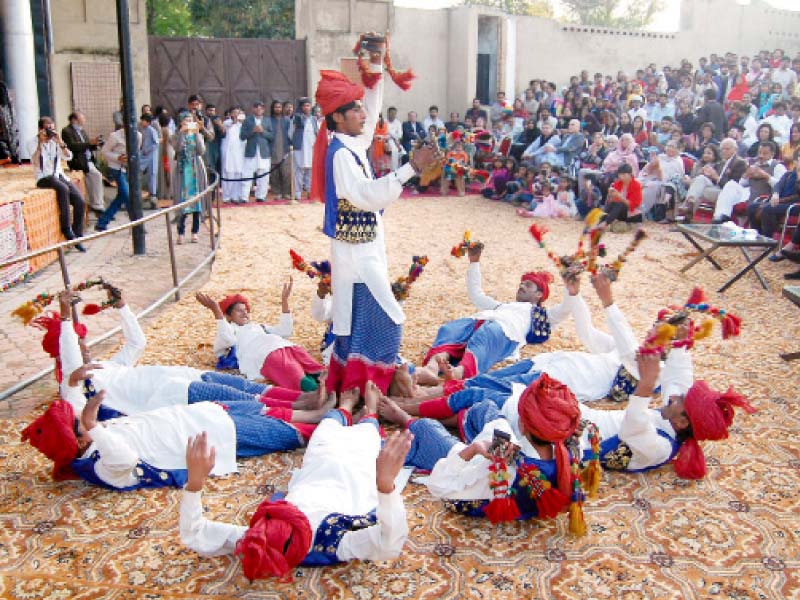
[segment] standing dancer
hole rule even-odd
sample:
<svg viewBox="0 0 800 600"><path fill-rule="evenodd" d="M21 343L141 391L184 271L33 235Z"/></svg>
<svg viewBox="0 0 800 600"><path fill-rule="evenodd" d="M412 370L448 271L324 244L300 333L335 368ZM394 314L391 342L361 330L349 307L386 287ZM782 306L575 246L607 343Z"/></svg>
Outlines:
<svg viewBox="0 0 800 600"><path fill-rule="evenodd" d="M339 71L322 71L315 98L326 117L315 144L312 172L312 198L325 201L324 234L331 238L333 304L332 309L333 333L337 336L330 368L328 387L335 392L359 387L363 395L366 381L371 380L385 393L392 378L399 349L404 315L392 292L388 271L381 211L400 196L403 183L418 174L435 160L434 150L428 146L418 149L409 163L379 179L375 179L367 155L382 102L383 88L382 74L384 62L397 84L407 88L409 75L393 72L383 39L361 37L358 48L368 47L360 50L359 65L365 88L352 82ZM328 142L328 131L334 133Z"/></svg>

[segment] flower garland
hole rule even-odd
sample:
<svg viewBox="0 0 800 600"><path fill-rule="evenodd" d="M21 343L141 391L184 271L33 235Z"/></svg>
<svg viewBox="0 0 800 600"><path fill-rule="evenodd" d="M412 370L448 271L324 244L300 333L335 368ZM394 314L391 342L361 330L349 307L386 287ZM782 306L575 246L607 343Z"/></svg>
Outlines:
<svg viewBox="0 0 800 600"><path fill-rule="evenodd" d="M452 247L450 254L452 256L458 258L465 256L470 249L483 248L483 243L479 241L472 241L470 231L465 231L462 241L458 244Z"/></svg>
<svg viewBox="0 0 800 600"><path fill-rule="evenodd" d="M737 315L709 304L704 292L701 287L695 287L683 307L670 306L659 311L657 320L661 322L656 328L654 332L647 337L638 351L642 354L663 354L667 349L684 347L690 349L694 346L694 342L708 337L713 333L714 321L719 321L723 340L740 335L742 320ZM684 338L676 340L675 337L678 331L678 326L686 320L687 333ZM690 313L698 313L707 317L698 327L690 317Z"/></svg>
<svg viewBox="0 0 800 600"><path fill-rule="evenodd" d="M330 285L331 281L331 266L328 260L308 263L297 253L290 248L289 253L292 260L292 266L299 271L304 272L310 279L319 278L321 282L326 285Z"/></svg>
<svg viewBox="0 0 800 600"><path fill-rule="evenodd" d="M76 291L84 291L97 286L101 286L109 291L110 297L100 305L92 304L88 304L84 307L83 314L88 315L92 315L108 308L116 306L121 296L119 289L106 282L102 277L85 280L72 288ZM28 325L31 321L42 313L52 302L58 298L59 293L48 293L44 292L39 294L33 299L26 302L12 311L11 315L20 319L24 325Z"/></svg>
<svg viewBox="0 0 800 600"><path fill-rule="evenodd" d="M408 91L411 87L411 83L416 76L411 69L404 71L397 71L393 65L389 48L389 37L387 33L384 38L385 49L383 59L384 65L389 75L396 85L404 91ZM382 72L373 72L370 68L370 64L367 60L365 55L361 52L361 44L364 38L364 35L360 36L353 49L353 53L357 58L357 65L364 85L371 89L376 85L382 76Z"/></svg>
<svg viewBox="0 0 800 600"><path fill-rule="evenodd" d="M392 291L395 297L398 301L402 301L406 299L410 291L410 287L418 278L422 273L429 261L428 256L413 256L411 265L407 275L399 277L396 281L392 283Z"/></svg>
<svg viewBox="0 0 800 600"><path fill-rule="evenodd" d="M517 519L520 515L519 509L514 499L516 491L513 487L513 479L508 469L507 463L504 457L498 453L492 455L492 463L489 467L489 486L492 492L492 499L484 509L484 514L492 524L496 524Z"/></svg>

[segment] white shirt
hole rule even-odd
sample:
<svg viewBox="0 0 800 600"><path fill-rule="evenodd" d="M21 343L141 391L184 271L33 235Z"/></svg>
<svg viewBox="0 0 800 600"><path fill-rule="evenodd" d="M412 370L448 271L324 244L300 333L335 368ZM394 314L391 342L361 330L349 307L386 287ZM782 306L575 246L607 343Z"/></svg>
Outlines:
<svg viewBox="0 0 800 600"><path fill-rule="evenodd" d="M295 156L295 167L300 168L311 169L313 161L313 150L317 135L314 130L315 124L314 118L311 114L307 117L302 114L304 122L302 148L294 150ZM295 128L295 122L293 118L290 123L288 134L290 141L293 137Z"/></svg>
<svg viewBox="0 0 800 600"><path fill-rule="evenodd" d="M261 372L265 359L274 351L283 348L295 345L284 338L291 336L293 329L293 322L291 313L282 313L278 325L274 327L253 323L248 323L242 326L229 322L224 318L218 321L217 333L213 347L215 355L220 356L224 355L230 347L235 347L240 372L253 381L264 377Z"/></svg>
<svg viewBox="0 0 800 600"><path fill-rule="evenodd" d="M68 161L72 159L73 155L71 151L67 148L60 148L57 142L53 138L39 145L37 136L29 145L29 152L31 156L31 162L34 167L35 175L37 181L44 177L52 176L65 181L69 181L63 171L62 161Z"/></svg>
<svg viewBox="0 0 800 600"><path fill-rule="evenodd" d="M221 148L223 170L226 176L230 176L236 174L241 174L243 167L246 141L240 139L241 121L234 121L228 119L223 122L226 133L222 139Z"/></svg>
<svg viewBox="0 0 800 600"><path fill-rule="evenodd" d="M380 447L380 437L374 425L364 424L346 427L331 419L324 419L316 429L305 452L302 467L292 474L285 500L292 503L305 514L314 533L325 517L332 513L356 516L365 515L376 508L377 523L371 527L345 533L338 546L336 554L340 560L386 560L398 557L408 536L405 507L400 492L396 490L389 494L379 494L376 487L376 460ZM180 511L180 533L182 542L202 556L210 557L233 553L237 541L247 532L247 527L207 520L203 515L201 494L184 491Z"/></svg>
<svg viewBox="0 0 800 600"><path fill-rule="evenodd" d="M112 169L126 171L127 167L127 163L121 163L119 159L123 155L127 154L125 129L121 128L116 130L110 134L101 149L101 153L106 162L107 166ZM137 144L141 147L142 134L137 130Z"/></svg>
<svg viewBox="0 0 800 600"><path fill-rule="evenodd" d="M438 128L444 128L445 126L444 122L439 118L433 119L429 116L424 119L423 124L424 129L427 136L430 126L435 126L438 132Z"/></svg>
<svg viewBox="0 0 800 600"><path fill-rule="evenodd" d="M791 118L785 114L781 116L775 115L774 114L761 120L761 124L766 123L772 125L775 132L775 141L779 146L779 147L789 140L790 130L792 123Z"/></svg>
<svg viewBox="0 0 800 600"><path fill-rule="evenodd" d="M392 293L389 279L382 218L380 211L399 198L402 191L402 184L416 174L410 163L376 180L366 176L350 151L342 149L335 154L333 162L333 175L338 198L347 200L357 208L376 213L376 239L367 243L351 243L331 238L332 287L335 292L332 309L333 331L336 335L349 336L351 331L353 287L357 283L364 283L380 306L397 325L405 322L405 315ZM382 78L373 89L366 88L363 103L367 118L362 134L356 137L338 133L333 133L347 148L357 155L367 171L371 175L371 165L367 157L382 101L384 83Z"/></svg>
<svg viewBox="0 0 800 600"><path fill-rule="evenodd" d="M128 415L135 414L173 405L188 404L188 389L191 382L201 380L202 371L187 366L167 366L155 365L135 366L145 350L146 338L133 312L126 304L119 312L125 342L122 348L109 360L94 361L103 367L93 371L91 377L95 390L107 392L102 405ZM69 376L84 364L77 337L71 322L64 322L61 328L59 346L63 376L60 386L61 397L70 403L78 415L87 403L83 392L83 380L73 387L69 386Z"/></svg>
<svg viewBox="0 0 800 600"><path fill-rule="evenodd" d="M311 313L313 319L319 322L327 324L331 322L332 306L332 297L329 293L325 298L320 299L317 294L312 295ZM332 343L322 350L321 355L323 365L329 365L333 350L334 343Z"/></svg>
<svg viewBox="0 0 800 600"><path fill-rule="evenodd" d="M89 457L96 449L101 455L94 465L95 474L106 483L115 487L127 487L137 483L136 464L142 461L158 469L172 470L186 469L186 443L190 436L207 432L209 446L216 448L216 460L211 475L224 475L237 471L236 458L236 430L233 422L220 405L209 402L202 402L191 405L166 407L151 411L109 420L98 424L88 432L93 441L82 456Z"/></svg>
<svg viewBox="0 0 800 600"><path fill-rule="evenodd" d="M501 327L508 338L521 346L526 344L526 337L531 328L531 312L533 305L528 302L520 302L500 303L483 292L481 282L480 263L476 262L469 264L466 277L467 287L467 293L470 301L481 311L471 316L472 319L487 321L496 321ZM567 317L570 311L568 294L561 304L551 309L546 309L547 316L552 330Z"/></svg>
<svg viewBox="0 0 800 600"><path fill-rule="evenodd" d="M391 139L391 143L393 151L398 151L402 156L405 152L400 143L402 136L402 124L397 118L392 121L386 121L389 135Z"/></svg>

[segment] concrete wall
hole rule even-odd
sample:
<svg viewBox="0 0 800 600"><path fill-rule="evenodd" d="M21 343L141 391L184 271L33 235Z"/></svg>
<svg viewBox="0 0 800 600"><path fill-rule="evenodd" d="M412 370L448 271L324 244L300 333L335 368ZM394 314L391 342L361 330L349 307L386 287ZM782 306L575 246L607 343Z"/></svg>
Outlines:
<svg viewBox="0 0 800 600"><path fill-rule="evenodd" d="M481 15L500 17L498 89L519 93L531 78L546 78L563 86L570 75L586 69L615 75L620 68L628 73L649 63L677 65L683 57L696 64L699 56L730 51L749 55L761 49L782 48L792 56L800 50L800 12L777 10L758 0L742 7L734 0L682 0L681 32L669 34L563 25L553 20L533 17L512 17L485 7L463 6L434 10L395 7L388 0L296 0L296 35L308 40L309 89L315 91L320 68L338 68L339 58L352 56L351 49L360 31L390 31L395 66L402 68L412 65L418 77L409 93L402 93L392 84L387 84L386 105L395 104L402 115L411 108L423 113L434 102L445 116L452 110L464 113L475 93L478 44L478 20Z"/></svg>
<svg viewBox="0 0 800 600"><path fill-rule="evenodd" d="M75 108L73 104L71 71L70 66L72 62L119 63L115 3L110 0L51 0L51 18L53 30L53 53L50 58L51 79L53 92L54 117L59 128L66 124L68 114ZM130 19L132 43L135 99L137 105L149 102L149 71L145 0L130 0ZM115 109L121 96L121 89L108 92L113 95Z"/></svg>

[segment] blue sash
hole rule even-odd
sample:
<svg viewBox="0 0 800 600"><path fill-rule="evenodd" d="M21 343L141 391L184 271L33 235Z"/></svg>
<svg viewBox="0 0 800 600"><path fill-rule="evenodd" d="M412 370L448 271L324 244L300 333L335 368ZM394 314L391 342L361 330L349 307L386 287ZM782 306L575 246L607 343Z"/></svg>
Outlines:
<svg viewBox="0 0 800 600"><path fill-rule="evenodd" d="M183 487L187 480L187 469L170 470L164 469L158 469L142 461L135 466L134 472L138 480L136 484L125 487L115 487L105 482L96 475L94 468L95 463L100 459L99 451L94 451L89 457L73 460L71 466L74 472L82 479L92 484L118 491L130 491L135 489L169 487Z"/></svg>

